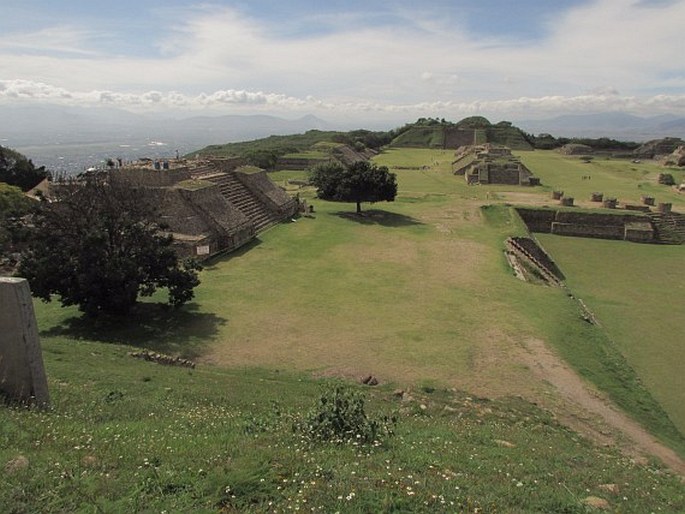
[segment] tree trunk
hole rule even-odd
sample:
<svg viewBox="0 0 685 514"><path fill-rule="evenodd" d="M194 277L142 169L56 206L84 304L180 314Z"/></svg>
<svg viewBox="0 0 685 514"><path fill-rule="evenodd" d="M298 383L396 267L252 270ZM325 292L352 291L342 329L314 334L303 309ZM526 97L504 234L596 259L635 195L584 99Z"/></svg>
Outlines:
<svg viewBox="0 0 685 514"><path fill-rule="evenodd" d="M361 202L357 201L359 202L356 202L356 210L357 214L361 214L362 210L361 209Z"/></svg>

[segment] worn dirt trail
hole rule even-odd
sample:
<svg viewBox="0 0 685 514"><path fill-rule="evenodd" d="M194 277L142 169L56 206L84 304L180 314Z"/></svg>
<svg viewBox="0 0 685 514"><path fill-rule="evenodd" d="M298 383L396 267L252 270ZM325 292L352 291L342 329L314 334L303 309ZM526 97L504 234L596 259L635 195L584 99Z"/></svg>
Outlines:
<svg viewBox="0 0 685 514"><path fill-rule="evenodd" d="M642 458L646 455L656 456L669 468L685 479L685 462L675 452L658 441L637 423L620 411L604 396L592 389L541 340L532 339L525 342L525 347L520 349L519 356L520 361L527 365L536 376L550 384L564 400L578 406L584 411L594 416L589 417L573 411L557 414L561 420L601 443L617 442L611 432L617 432L628 440L621 445L625 451L635 457ZM611 429L607 431L597 427L595 421L597 416Z"/></svg>

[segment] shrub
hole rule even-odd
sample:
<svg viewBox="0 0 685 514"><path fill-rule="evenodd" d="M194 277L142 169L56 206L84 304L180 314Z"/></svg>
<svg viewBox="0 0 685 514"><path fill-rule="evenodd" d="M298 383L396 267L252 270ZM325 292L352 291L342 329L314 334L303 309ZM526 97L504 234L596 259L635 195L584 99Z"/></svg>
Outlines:
<svg viewBox="0 0 685 514"><path fill-rule="evenodd" d="M336 384L326 388L320 397L316 407L295 427L309 438L316 441L341 443L348 442L357 442L362 444L377 443L383 438L393 436L393 428L397 421L395 417L382 416L376 419L372 419L365 413L365 400L361 393L341 384Z"/></svg>
<svg viewBox="0 0 685 514"><path fill-rule="evenodd" d="M675 185L675 180L672 174L668 173L660 173L658 177L658 183L662 185L672 186Z"/></svg>

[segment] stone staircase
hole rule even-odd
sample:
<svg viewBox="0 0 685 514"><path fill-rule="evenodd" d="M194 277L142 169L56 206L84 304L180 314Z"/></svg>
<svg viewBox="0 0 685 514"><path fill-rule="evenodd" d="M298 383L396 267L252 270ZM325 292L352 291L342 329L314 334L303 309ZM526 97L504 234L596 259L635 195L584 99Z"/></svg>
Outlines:
<svg viewBox="0 0 685 514"><path fill-rule="evenodd" d="M674 213L672 212L666 214L656 212L648 214L656 231L656 239L659 243L666 244L685 244L685 214Z"/></svg>
<svg viewBox="0 0 685 514"><path fill-rule="evenodd" d="M238 179L234 173L218 172L213 168L211 173L207 173L203 176L198 177L212 182L218 185L222 194L228 201L233 206L243 213L255 226L255 232L259 232L279 222L277 215L272 212Z"/></svg>
<svg viewBox="0 0 685 514"><path fill-rule="evenodd" d="M526 259L531 264L536 268L545 281L553 285L559 286L563 286L564 276L552 259L530 238L515 237L507 238L506 245L510 250Z"/></svg>

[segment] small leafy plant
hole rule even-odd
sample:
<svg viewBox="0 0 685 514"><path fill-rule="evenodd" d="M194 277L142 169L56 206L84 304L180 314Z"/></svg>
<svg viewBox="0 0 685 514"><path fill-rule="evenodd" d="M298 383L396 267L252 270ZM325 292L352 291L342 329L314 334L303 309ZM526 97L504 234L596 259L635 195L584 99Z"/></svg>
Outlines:
<svg viewBox="0 0 685 514"><path fill-rule="evenodd" d="M335 384L326 388L321 395L316 406L295 428L311 440L323 442L334 442L338 443L353 442L364 444L380 443L381 439L393 436L397 417L382 416L376 419L368 417L365 411L365 400L362 394L348 386L341 384Z"/></svg>

